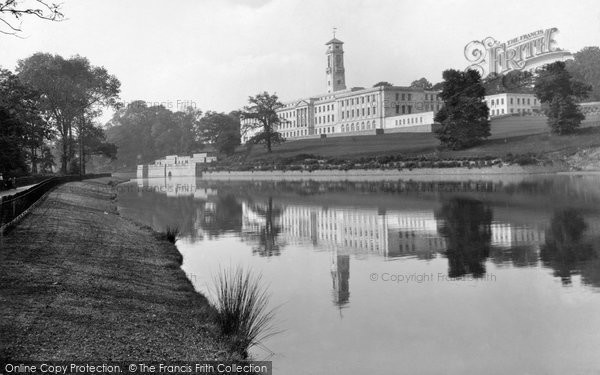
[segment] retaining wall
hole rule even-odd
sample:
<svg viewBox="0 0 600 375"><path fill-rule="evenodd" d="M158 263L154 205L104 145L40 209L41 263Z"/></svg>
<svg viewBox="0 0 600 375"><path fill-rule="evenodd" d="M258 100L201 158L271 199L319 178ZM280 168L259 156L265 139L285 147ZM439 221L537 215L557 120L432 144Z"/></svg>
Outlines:
<svg viewBox="0 0 600 375"><path fill-rule="evenodd" d="M365 170L357 169L345 171L341 170L317 170L312 172L304 171L260 171L204 172L200 177L205 180L324 180L344 180L355 181L412 179L433 180L452 180L479 179L483 177L512 175L521 177L533 174L540 174L555 173L556 171L549 168L538 167L534 168L526 168L515 165L510 166L477 168L422 168L410 170Z"/></svg>

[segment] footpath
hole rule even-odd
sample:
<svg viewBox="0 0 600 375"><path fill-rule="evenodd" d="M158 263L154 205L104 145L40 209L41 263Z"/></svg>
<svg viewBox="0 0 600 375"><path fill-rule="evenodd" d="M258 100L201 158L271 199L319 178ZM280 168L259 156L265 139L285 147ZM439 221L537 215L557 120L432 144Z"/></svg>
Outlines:
<svg viewBox="0 0 600 375"><path fill-rule="evenodd" d="M14 228L0 237L0 360L69 360L92 361L227 360L236 358L219 337L211 318L213 311L205 297L196 292L180 267L182 258L175 246L156 233L119 216L115 203L116 195L109 178L63 184L54 190Z"/></svg>

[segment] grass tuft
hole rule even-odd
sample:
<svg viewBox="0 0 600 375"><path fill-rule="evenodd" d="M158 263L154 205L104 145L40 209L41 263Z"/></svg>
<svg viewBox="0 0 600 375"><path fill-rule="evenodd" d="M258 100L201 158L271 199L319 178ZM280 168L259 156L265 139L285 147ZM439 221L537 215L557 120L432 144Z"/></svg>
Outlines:
<svg viewBox="0 0 600 375"><path fill-rule="evenodd" d="M216 297L213 303L217 311L216 320L222 335L228 337L232 345L232 349L247 357L249 348L263 340L276 334L272 324L274 317L275 309L268 309L269 295L266 288L262 285L262 275L254 276L249 272L240 267L235 268L221 269L214 279L216 290Z"/></svg>

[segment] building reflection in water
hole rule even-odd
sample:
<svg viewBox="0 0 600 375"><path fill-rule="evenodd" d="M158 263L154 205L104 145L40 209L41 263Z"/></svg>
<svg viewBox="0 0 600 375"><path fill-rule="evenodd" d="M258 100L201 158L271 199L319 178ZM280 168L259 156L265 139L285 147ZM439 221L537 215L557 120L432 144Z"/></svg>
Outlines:
<svg viewBox="0 0 600 375"><path fill-rule="evenodd" d="M600 221L573 210L556 210L548 226L545 218L536 218L535 226L519 225L494 217L491 207L478 200L460 198L442 199L440 208L424 210L412 209L390 209L296 203L287 197L265 195L259 199L251 194L241 194L236 190L196 185L196 179L175 179L138 180L138 189L157 193L170 199L160 198L153 194L144 196L139 203L150 207L159 220L173 220L170 216L185 215L190 222L184 226L194 240L230 232L239 234L242 240L250 244L254 253L265 257L278 256L289 245L299 245L331 253L332 300L335 305L342 308L350 302L350 259L368 256L379 256L389 259L412 257L426 261L441 257L448 258L448 276L455 277L466 275L481 277L486 273L486 261L490 260L499 267L523 267L541 265L552 269L566 286L570 283L573 275L580 275L584 283L600 286L600 242L597 237L600 232ZM596 233L593 239L588 233Z"/></svg>
<svg viewBox="0 0 600 375"><path fill-rule="evenodd" d="M266 202L255 202L249 203L245 202L242 206L243 217L242 222L242 239L254 243L253 249L253 253L267 257L280 255L285 243L281 238L280 234L282 230L281 223L281 216L282 212L281 208L273 205L273 200L270 196Z"/></svg>

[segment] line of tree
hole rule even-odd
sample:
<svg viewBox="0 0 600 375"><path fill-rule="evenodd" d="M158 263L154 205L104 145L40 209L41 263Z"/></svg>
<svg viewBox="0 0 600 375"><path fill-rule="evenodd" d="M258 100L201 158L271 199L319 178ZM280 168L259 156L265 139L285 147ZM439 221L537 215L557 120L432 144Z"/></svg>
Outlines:
<svg viewBox="0 0 600 375"><path fill-rule="evenodd" d="M40 94L36 105L47 121L57 132L59 136L58 144L61 149L61 173L85 173L86 157L92 154L104 154L114 158L116 150L113 146L105 143L103 131L94 121L102 112L103 108L117 107L120 90L120 81L114 76L109 74L105 68L92 66L86 57L76 56L66 59L61 56L44 53L37 53L30 57L19 61L16 70L20 80Z"/></svg>
<svg viewBox="0 0 600 375"><path fill-rule="evenodd" d="M29 163L32 167L33 171L37 171L38 163L42 162L41 170L46 171L52 167L52 160L51 153L45 142L51 139L53 135L53 130L45 120L37 105L41 96L30 87L22 83L16 75L6 69L0 69L0 173L6 173L10 175L21 175L27 173Z"/></svg>
<svg viewBox="0 0 600 375"><path fill-rule="evenodd" d="M443 146L453 149L462 149L479 144L490 136L489 110L484 100L485 95L491 95L501 93L533 93L540 100L551 133L560 135L569 134L578 129L585 118L578 104L589 97L590 92L594 95L594 86L579 80L570 73L567 62L558 61L546 65L534 73L525 71L512 71L505 75L490 75L483 80L479 73L471 70L463 72L455 70L446 70L443 74L444 81L439 87L441 91L440 96L444 103L434 120L441 125L433 131ZM588 69L579 75L593 82L597 74L598 68L594 68L588 61L594 61L595 48L583 49L576 65L581 67L584 55L588 63L584 64Z"/></svg>
<svg viewBox="0 0 600 375"><path fill-rule="evenodd" d="M240 144L240 121L238 112L232 112L228 114L210 111L204 114L200 109L189 107L182 111L174 112L162 106L149 106L143 101L134 101L116 112L111 120L107 125L107 139L118 147L118 160L113 164L117 168L130 169L138 164L147 163L167 155L177 154L181 155L190 154L201 150L215 152L223 155L230 155L235 151L235 147Z"/></svg>

